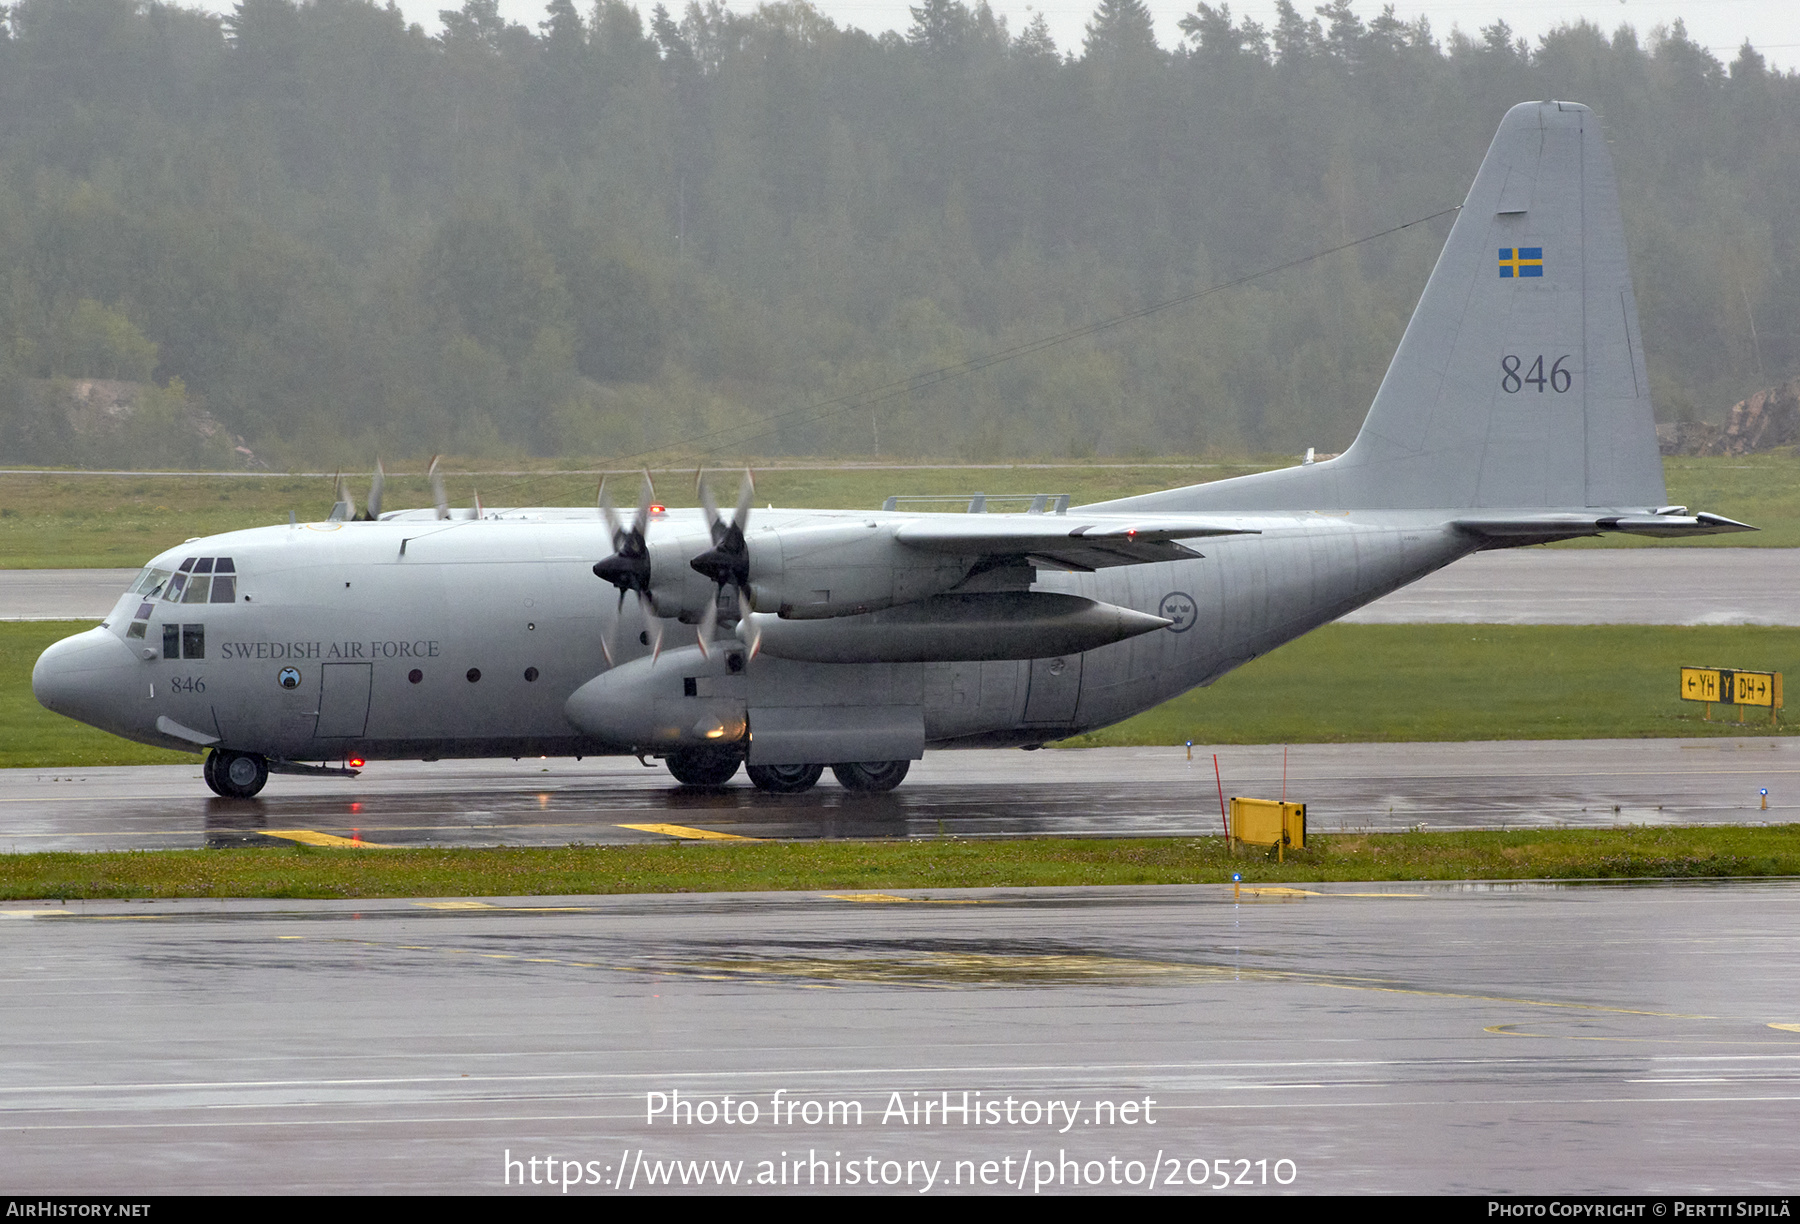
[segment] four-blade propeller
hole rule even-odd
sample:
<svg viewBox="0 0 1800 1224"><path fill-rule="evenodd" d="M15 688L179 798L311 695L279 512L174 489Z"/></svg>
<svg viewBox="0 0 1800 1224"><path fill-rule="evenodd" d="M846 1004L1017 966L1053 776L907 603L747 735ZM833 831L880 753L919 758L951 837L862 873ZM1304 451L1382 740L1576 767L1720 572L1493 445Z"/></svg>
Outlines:
<svg viewBox="0 0 1800 1224"><path fill-rule="evenodd" d="M595 564L592 569L595 575L613 584L619 591L618 611L622 613L626 593L635 592L647 626L654 625L653 658L660 653L662 630L650 602L651 563L646 537L654 491L648 471L644 475L637 514L629 528L623 527L605 491L605 481L601 482L598 498L599 509L611 532L613 555ZM610 665L614 660L611 637L620 617L615 616L613 626L602 640L602 649Z"/></svg>
<svg viewBox="0 0 1800 1224"><path fill-rule="evenodd" d="M749 553L745 537L755 485L747 468L740 483L739 496L733 518L728 522L721 520L715 500L702 472L696 472L696 483L714 546L690 561L692 568L715 583L719 589L708 603L698 633L698 646L707 655L719 620L719 607L727 586L736 588L740 620L748 604L746 593L749 585Z"/></svg>

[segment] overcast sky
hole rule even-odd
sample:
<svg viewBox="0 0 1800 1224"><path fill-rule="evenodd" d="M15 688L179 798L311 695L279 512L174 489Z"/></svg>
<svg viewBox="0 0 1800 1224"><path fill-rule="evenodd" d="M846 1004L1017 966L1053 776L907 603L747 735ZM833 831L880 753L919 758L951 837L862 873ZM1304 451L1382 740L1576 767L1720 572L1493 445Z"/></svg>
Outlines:
<svg viewBox="0 0 1800 1224"><path fill-rule="evenodd" d="M1585 18L1610 32L1623 22L1634 26L1642 39L1655 27L1684 18L1691 36L1728 63L1747 37L1776 65L1788 69L1800 63L1800 4L1793 0L1441 0L1419 3L1399 0L1395 10L1406 21L1425 14L1441 40L1455 26L1472 35L1502 17L1519 33L1533 40L1550 28ZM1041 10L1062 50L1079 49L1094 4L1073 0L989 0L1015 33ZM910 23L907 0L815 0L816 5L842 26L856 26L874 32L889 29L904 31ZM1194 9L1193 0L1148 0L1164 47L1180 41L1179 18ZM400 0L405 13L434 34L439 27L435 14L454 0ZM535 0L502 0L502 10L509 18L535 28L543 18L543 4ZM1273 26L1274 0L1239 0L1231 5L1233 14L1250 16L1267 26ZM1366 20L1381 12L1380 0L1355 0L1354 9ZM743 12L755 9L753 0L732 0L730 7ZM1319 0L1295 0L1295 7L1307 14ZM662 0L678 16L686 0ZM656 0L637 0L646 17ZM591 0L577 0L577 6L585 11Z"/></svg>

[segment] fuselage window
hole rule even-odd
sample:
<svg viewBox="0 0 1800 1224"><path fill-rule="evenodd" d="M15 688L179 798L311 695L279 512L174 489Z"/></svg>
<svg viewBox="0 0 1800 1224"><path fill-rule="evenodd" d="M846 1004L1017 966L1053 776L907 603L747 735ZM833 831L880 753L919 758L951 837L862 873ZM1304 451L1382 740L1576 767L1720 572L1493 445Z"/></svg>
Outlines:
<svg viewBox="0 0 1800 1224"><path fill-rule="evenodd" d="M215 573L212 582L210 601L215 604L226 603L233 603L235 599L235 577L231 574L221 574Z"/></svg>
<svg viewBox="0 0 1800 1224"><path fill-rule="evenodd" d="M162 628L162 655L164 659L178 659L180 655L181 634L179 625L173 624L165 624Z"/></svg>
<svg viewBox="0 0 1800 1224"><path fill-rule="evenodd" d="M197 560L193 572L197 574L210 574L213 570L213 558L202 558Z"/></svg>
<svg viewBox="0 0 1800 1224"><path fill-rule="evenodd" d="M214 571L216 573L235 573L233 559L228 557L221 557L216 560Z"/></svg>
<svg viewBox="0 0 1800 1224"><path fill-rule="evenodd" d="M133 639L141 639L145 637L146 633L146 622L142 621L134 621L128 628L126 636Z"/></svg>
<svg viewBox="0 0 1800 1224"><path fill-rule="evenodd" d="M182 624L181 632L182 657L186 659L201 659L205 658L204 633L204 624Z"/></svg>
<svg viewBox="0 0 1800 1224"><path fill-rule="evenodd" d="M206 603L209 597L211 580L209 576L197 575L189 578L183 594L182 602L186 604Z"/></svg>

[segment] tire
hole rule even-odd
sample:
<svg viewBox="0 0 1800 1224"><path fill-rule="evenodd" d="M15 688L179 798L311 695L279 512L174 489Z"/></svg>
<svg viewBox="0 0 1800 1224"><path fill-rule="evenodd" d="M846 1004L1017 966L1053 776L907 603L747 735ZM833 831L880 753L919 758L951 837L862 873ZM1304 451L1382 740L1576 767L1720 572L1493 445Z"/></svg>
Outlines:
<svg viewBox="0 0 1800 1224"><path fill-rule="evenodd" d="M890 791L895 788L905 778L910 766L910 760L900 760L885 762L856 762L833 764L831 768L839 783L848 790L870 793Z"/></svg>
<svg viewBox="0 0 1800 1224"><path fill-rule="evenodd" d="M797 794L811 789L820 780L825 766L816 764L808 765L790 764L786 765L746 765L746 771L751 782L760 790L774 794Z"/></svg>
<svg viewBox="0 0 1800 1224"><path fill-rule="evenodd" d="M220 797L234 799L248 799L257 795L267 782L268 770L266 758L258 754L237 752L215 748L207 757L202 773L210 789Z"/></svg>
<svg viewBox="0 0 1800 1224"><path fill-rule="evenodd" d="M669 754L665 759L665 764L678 783L686 786L701 787L719 787L728 783L738 770L741 760L736 754L714 750L698 749Z"/></svg>

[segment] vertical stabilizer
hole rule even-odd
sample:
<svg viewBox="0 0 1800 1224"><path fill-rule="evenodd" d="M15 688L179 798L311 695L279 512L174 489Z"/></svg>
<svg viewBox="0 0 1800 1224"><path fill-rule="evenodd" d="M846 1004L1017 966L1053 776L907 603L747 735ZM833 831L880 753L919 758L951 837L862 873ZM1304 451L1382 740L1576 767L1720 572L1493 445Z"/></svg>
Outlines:
<svg viewBox="0 0 1800 1224"><path fill-rule="evenodd" d="M1134 507L1169 509L1348 509L1657 507L1666 499L1612 163L1596 116L1578 103L1544 102L1515 105L1502 122L1352 448L1332 461L1129 500Z"/></svg>

